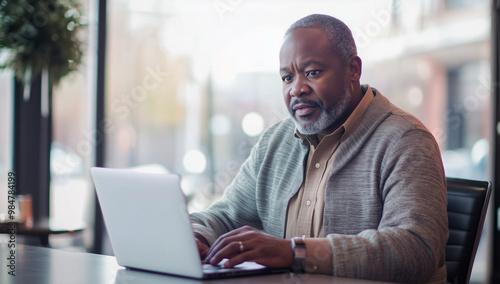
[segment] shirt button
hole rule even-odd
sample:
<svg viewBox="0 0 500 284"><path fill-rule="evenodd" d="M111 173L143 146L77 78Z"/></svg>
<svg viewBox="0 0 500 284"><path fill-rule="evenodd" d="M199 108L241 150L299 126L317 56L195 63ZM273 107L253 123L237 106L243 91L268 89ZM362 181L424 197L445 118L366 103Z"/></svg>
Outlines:
<svg viewBox="0 0 500 284"><path fill-rule="evenodd" d="M306 203L308 207L309 206L310 206L312 202L309 200L308 199Z"/></svg>
<svg viewBox="0 0 500 284"><path fill-rule="evenodd" d="M321 167L320 166L320 163L316 163L315 166L317 168Z"/></svg>

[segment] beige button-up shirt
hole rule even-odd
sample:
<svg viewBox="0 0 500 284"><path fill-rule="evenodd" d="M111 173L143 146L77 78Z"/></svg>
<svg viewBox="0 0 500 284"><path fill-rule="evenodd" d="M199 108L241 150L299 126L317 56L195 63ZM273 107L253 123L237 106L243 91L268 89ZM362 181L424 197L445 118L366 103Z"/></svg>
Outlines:
<svg viewBox="0 0 500 284"><path fill-rule="evenodd" d="M368 88L363 98L344 124L331 133L323 137L316 135L303 135L296 131L296 136L309 143L310 150L308 156L304 181L297 194L290 200L288 209L286 227L286 238L288 239L299 236L306 236L305 242L307 250L306 260L307 258L306 272L312 272L330 274L332 273L332 250L328 239L324 238L323 227L323 214L325 198L325 188L332 168L336 150L341 143L348 138L357 127L374 96L370 88Z"/></svg>

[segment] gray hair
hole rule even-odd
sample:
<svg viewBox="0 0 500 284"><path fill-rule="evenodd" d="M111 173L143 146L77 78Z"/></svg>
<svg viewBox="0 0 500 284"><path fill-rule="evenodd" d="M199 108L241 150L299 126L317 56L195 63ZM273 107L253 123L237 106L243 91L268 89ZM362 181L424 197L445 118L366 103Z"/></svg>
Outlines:
<svg viewBox="0 0 500 284"><path fill-rule="evenodd" d="M304 28L321 27L326 34L332 47L339 56L345 61L346 61L353 55L357 54L356 46L351 32L345 23L335 17L319 14L313 14L298 20L289 27L284 36L286 36L298 28Z"/></svg>

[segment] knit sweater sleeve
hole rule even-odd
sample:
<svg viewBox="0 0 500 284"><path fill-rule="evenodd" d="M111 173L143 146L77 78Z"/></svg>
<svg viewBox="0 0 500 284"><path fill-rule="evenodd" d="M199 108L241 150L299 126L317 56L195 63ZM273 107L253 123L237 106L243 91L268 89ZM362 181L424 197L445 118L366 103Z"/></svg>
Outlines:
<svg viewBox="0 0 500 284"><path fill-rule="evenodd" d="M448 228L446 210L446 182L438 147L430 133L421 129L412 129L399 138L386 149L380 159L380 172L376 174L383 206L378 228L365 230L357 234L331 234L327 235L331 245L333 275L347 277L407 283L424 283L433 277L440 269L444 270L444 250L448 236ZM352 173L359 176L374 176L373 173ZM369 208L360 208L361 211ZM373 152L378 152L374 147Z"/></svg>
<svg viewBox="0 0 500 284"><path fill-rule="evenodd" d="M200 234L205 237L211 246L219 236L237 228L247 225L258 229L262 229L262 225L257 212L257 207L255 199L256 165L257 161L258 143L252 150L249 157L242 166L234 180L226 189L221 199L214 203L205 211L192 213L191 218L194 234Z"/></svg>

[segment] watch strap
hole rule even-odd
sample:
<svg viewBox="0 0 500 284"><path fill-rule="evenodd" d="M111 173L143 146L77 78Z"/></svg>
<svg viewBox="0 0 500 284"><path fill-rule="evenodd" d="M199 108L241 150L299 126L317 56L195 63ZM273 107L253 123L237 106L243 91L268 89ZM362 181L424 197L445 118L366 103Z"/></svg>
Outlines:
<svg viewBox="0 0 500 284"><path fill-rule="evenodd" d="M294 262L292 266L292 271L298 273L303 273L305 272L306 260L306 247L305 242L304 240L305 236L301 237L295 237L291 239L292 247Z"/></svg>

